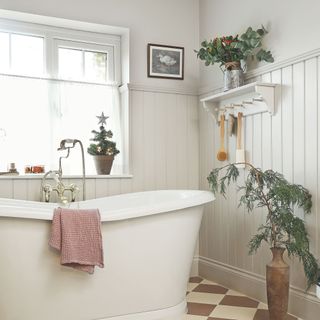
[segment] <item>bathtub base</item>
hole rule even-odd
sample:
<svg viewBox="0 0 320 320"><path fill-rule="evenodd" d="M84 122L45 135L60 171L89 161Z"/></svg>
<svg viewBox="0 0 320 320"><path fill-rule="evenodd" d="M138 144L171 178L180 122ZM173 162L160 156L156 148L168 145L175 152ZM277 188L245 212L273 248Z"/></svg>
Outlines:
<svg viewBox="0 0 320 320"><path fill-rule="evenodd" d="M160 310L151 311L132 314L113 317L104 318L98 320L180 320L187 311L187 305L186 300L183 300L182 302L175 306Z"/></svg>

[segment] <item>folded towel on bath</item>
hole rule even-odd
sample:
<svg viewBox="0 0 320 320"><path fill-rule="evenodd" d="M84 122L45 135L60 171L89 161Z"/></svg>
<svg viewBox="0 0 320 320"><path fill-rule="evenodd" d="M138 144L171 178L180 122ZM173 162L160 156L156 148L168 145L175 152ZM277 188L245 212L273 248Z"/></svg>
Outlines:
<svg viewBox="0 0 320 320"><path fill-rule="evenodd" d="M57 208L54 212L52 224L51 234L49 242L50 246L60 251L60 261L61 265L68 266L92 274L95 266L104 267L103 258L102 238L100 224L101 226L100 212L96 209L84 210Z"/></svg>

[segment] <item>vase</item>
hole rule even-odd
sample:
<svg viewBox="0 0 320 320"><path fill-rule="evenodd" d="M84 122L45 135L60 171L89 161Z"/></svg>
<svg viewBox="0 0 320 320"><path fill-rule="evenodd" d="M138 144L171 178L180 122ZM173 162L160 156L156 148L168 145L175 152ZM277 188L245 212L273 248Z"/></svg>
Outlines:
<svg viewBox="0 0 320 320"><path fill-rule="evenodd" d="M276 320L285 320L287 316L288 303L289 293L289 266L283 259L284 248L277 248L275 247L271 249L273 256L272 260L266 267L267 294L268 305L269 313L269 319Z"/></svg>
<svg viewBox="0 0 320 320"><path fill-rule="evenodd" d="M244 78L243 71L242 69L239 61L235 61L233 62L229 62L225 63L224 80L224 91L226 91L242 86L244 83Z"/></svg>
<svg viewBox="0 0 320 320"><path fill-rule="evenodd" d="M319 300L320 298L320 285L319 283L316 287L316 295Z"/></svg>
<svg viewBox="0 0 320 320"><path fill-rule="evenodd" d="M93 156L97 174L102 175L109 175L111 170L114 158L114 155L97 155Z"/></svg>

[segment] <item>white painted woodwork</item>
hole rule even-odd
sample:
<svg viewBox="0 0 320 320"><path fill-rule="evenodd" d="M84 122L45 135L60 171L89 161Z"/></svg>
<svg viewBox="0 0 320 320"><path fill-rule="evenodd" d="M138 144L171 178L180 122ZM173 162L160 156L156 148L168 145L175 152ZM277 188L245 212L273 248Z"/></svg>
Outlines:
<svg viewBox="0 0 320 320"><path fill-rule="evenodd" d="M125 155L130 167L125 169L133 175L132 179L128 176L109 179L104 179L100 177L95 179L91 177L86 181L87 199L137 191L164 189L199 189L199 140L198 117L198 96L191 94L181 94L156 91L146 89L142 92L142 86L139 90L129 89L129 97L130 104L129 108L123 108L123 113L129 113L129 145L123 147L131 151ZM23 179L12 179L8 178L0 178L0 197L29 200L39 200L41 178ZM81 179L67 179L68 183L73 182L81 186ZM127 94L121 95L122 101L126 101ZM79 197L83 197L80 192Z"/></svg>
<svg viewBox="0 0 320 320"><path fill-rule="evenodd" d="M240 111L245 116L268 112L273 115L275 111L274 109L275 103L275 92L276 84L268 83L252 82L237 88L235 88L225 92L216 93L207 97L201 99L203 106L212 116L218 122L220 114L225 114L226 119L227 121L230 114L236 116Z"/></svg>
<svg viewBox="0 0 320 320"><path fill-rule="evenodd" d="M320 133L319 128L320 118L319 105L320 75L318 66L320 57L317 56L259 75L249 80L281 84L277 87L276 96L276 113L272 116L268 113L259 114L246 117L244 123L244 145L246 152L246 160L264 170L270 168L283 173L288 180L305 186L312 194L313 206L311 215L306 216L305 220L311 240L310 247L316 257L320 258L320 194L319 190L320 176ZM271 257L268 246L264 245L255 255L249 257L247 244L249 240L263 221L266 213L263 209L258 209L251 213L247 213L245 209L237 206L240 195L230 188L225 201L220 195L212 205L207 206L203 220L200 235L200 261L210 259L225 265L230 270L236 268L245 274L249 272L254 274L258 277L264 277L266 263L270 261ZM206 177L213 168L220 167L228 162L218 162L216 155L219 145L219 129L212 119L199 102L200 140L200 189L208 189ZM291 286L302 292L307 287L302 267L297 259L290 261L291 267ZM233 162L235 153L235 136L227 138L229 161ZM242 170L239 185L243 180L244 173ZM311 288L310 295L314 295L315 288ZM296 210L297 215L301 216L301 211Z"/></svg>

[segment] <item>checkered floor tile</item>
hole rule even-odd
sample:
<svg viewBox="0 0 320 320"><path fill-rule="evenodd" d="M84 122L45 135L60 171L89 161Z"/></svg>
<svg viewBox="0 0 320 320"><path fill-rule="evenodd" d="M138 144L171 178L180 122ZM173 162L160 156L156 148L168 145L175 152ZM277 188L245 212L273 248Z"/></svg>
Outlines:
<svg viewBox="0 0 320 320"><path fill-rule="evenodd" d="M210 281L197 277L193 277L189 280L187 296L188 313L182 320L269 320L269 316L267 306L260 302L247 297L240 293L229 289ZM298 318L288 315L287 320L299 320Z"/></svg>

